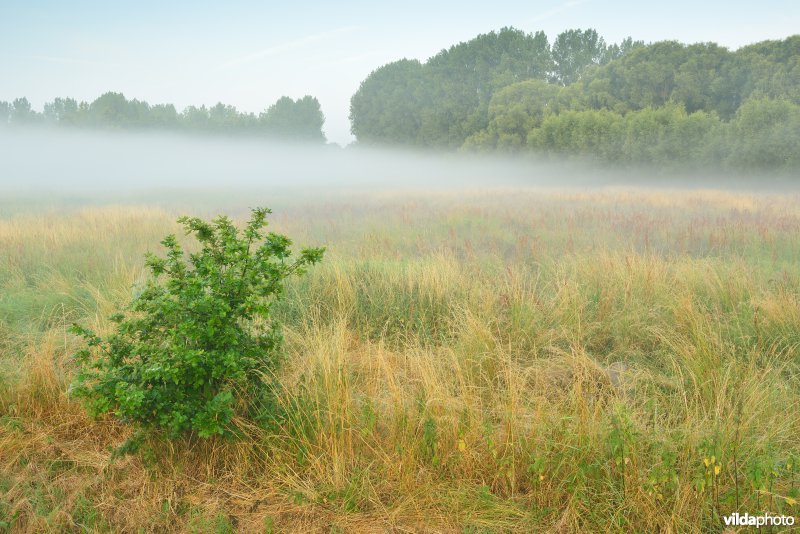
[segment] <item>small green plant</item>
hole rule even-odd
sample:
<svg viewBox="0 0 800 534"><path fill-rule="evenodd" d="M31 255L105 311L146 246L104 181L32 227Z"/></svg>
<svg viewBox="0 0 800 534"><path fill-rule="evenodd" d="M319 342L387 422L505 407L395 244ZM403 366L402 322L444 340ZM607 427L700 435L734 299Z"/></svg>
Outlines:
<svg viewBox="0 0 800 534"><path fill-rule="evenodd" d="M636 432L627 407L619 405L611 417L611 428L608 434L607 439L613 463L614 470L618 472L621 484L622 494L626 495L626 478L627 466L631 460L631 448L636 436Z"/></svg>
<svg viewBox="0 0 800 534"><path fill-rule="evenodd" d="M675 451L665 442L655 443L651 453L658 458L650 468L644 486L646 492L658 501L663 501L672 497L678 488L680 483L677 465L678 463L678 457Z"/></svg>
<svg viewBox="0 0 800 534"><path fill-rule="evenodd" d="M184 216L177 221L200 242L199 251L188 255L188 261L174 234L161 241L166 250L166 259L149 254L145 263L153 275L125 312L112 317L117 329L105 339L85 328L73 325L73 332L83 337L88 345L75 355L80 367L71 392L83 399L93 415L112 413L139 428L141 434L153 431L165 431L171 437L191 432L203 437L231 434L234 414L247 412L254 400L268 393L268 382L264 378L278 367L282 338L279 325L270 319L271 304L282 294L284 279L321 260L324 248L305 248L296 259L291 259L291 242L286 236L264 232L268 208L253 209L251 218L243 230L237 229L228 217L220 216L210 222Z"/></svg>
<svg viewBox="0 0 800 534"><path fill-rule="evenodd" d="M439 466L441 459L438 454L438 449L437 426L435 421L431 416L427 416L423 424L422 435L422 442L423 456L430 461L433 466Z"/></svg>

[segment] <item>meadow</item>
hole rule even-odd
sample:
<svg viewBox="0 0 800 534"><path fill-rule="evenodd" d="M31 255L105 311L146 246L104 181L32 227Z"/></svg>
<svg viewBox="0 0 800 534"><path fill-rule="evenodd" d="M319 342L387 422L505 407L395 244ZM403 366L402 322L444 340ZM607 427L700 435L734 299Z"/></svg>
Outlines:
<svg viewBox="0 0 800 534"><path fill-rule="evenodd" d="M0 532L185 532L723 532L722 516L734 512L800 514L800 415L800 193L606 187L594 190L506 188L373 192L275 200L262 193L155 203L55 202L32 207L0 199ZM214 215L223 209L242 222L255 202L274 208L269 224L301 245L327 246L325 261L291 282L275 313L284 326L287 359L279 374L278 418L266 424L246 423L244 439L150 440L138 454L112 458L112 452L132 431L112 418L92 419L68 393L80 340L66 331L73 321L107 333L109 316L130 299L132 287L144 277L143 253L160 251L159 240L178 229L175 220L180 214Z"/></svg>

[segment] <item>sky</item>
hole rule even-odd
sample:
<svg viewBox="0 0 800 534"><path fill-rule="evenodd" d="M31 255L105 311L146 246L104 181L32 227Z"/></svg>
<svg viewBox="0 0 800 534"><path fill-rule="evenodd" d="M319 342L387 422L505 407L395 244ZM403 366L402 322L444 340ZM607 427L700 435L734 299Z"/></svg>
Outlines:
<svg viewBox="0 0 800 534"><path fill-rule="evenodd" d="M509 25L528 32L543 30L552 41L559 32L574 28L594 28L609 42L617 42L628 36L648 42L671 39L689 43L713 41L732 49L766 39L781 39L800 32L800 0L723 1L555 0L431 1L375 2L173 1L70 1L0 0L0 101L26 96L37 110L58 96L90 101L106 91L117 91L152 104L173 103L180 110L189 105L232 104L242 111L261 112L283 95L298 98L308 94L318 97L326 118L325 131L329 140L344 145L352 141L348 117L350 98L370 71L401 57L425 60L448 46Z"/></svg>

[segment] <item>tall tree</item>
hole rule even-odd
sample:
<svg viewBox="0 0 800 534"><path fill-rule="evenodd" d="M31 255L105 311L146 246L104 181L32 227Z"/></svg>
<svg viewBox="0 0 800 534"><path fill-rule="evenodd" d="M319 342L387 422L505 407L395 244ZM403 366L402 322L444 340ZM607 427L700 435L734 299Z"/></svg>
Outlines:
<svg viewBox="0 0 800 534"><path fill-rule="evenodd" d="M16 98L12 103L10 109L10 121L12 124L21 125L31 124L36 122L38 118L38 114L33 110L31 105L27 98L24 97L20 98Z"/></svg>
<svg viewBox="0 0 800 534"><path fill-rule="evenodd" d="M608 49L604 40L594 29L581 30L574 29L565 31L558 35L552 46L552 55L555 67L554 78L557 82L563 85L568 85L578 80L587 67L606 61Z"/></svg>
<svg viewBox="0 0 800 534"><path fill-rule="evenodd" d="M370 74L351 99L351 114L352 131L362 143L398 143L412 145L450 147L459 147L469 135L485 127L488 122L488 107L492 94L499 89L516 82L531 79L545 79L552 69L549 44L545 33L528 34L513 28L504 28L497 32L491 32L443 50L423 64L415 60L400 60L381 67Z"/></svg>
<svg viewBox="0 0 800 534"><path fill-rule="evenodd" d="M0 101L0 126L4 126L8 123L11 112L11 103L4 101Z"/></svg>
<svg viewBox="0 0 800 534"><path fill-rule="evenodd" d="M325 142L325 136L322 130L324 118L319 101L314 97L307 95L295 101L286 96L282 97L259 116L259 122L261 129L271 137L287 140L309 142Z"/></svg>
<svg viewBox="0 0 800 534"><path fill-rule="evenodd" d="M74 124L81 119L78 117L79 107L78 103L75 99L69 98L63 98L57 97L53 102L45 103L43 114L45 119L48 123L59 124Z"/></svg>
<svg viewBox="0 0 800 534"><path fill-rule="evenodd" d="M365 79L351 99L350 110L351 131L360 142L377 143L396 143L410 145L419 144L420 111L430 100L423 76L422 66L418 60L403 59L385 65L374 71Z"/></svg>

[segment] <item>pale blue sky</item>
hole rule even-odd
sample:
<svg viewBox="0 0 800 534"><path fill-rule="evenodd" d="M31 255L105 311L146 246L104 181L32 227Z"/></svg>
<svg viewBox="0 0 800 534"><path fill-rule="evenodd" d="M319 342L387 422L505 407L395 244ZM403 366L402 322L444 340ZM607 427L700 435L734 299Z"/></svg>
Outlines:
<svg viewBox="0 0 800 534"><path fill-rule="evenodd" d="M247 111L259 112L284 94L297 98L308 93L318 97L327 119L325 128L329 139L344 144L350 141L348 116L349 98L369 72L387 62L404 57L426 59L446 46L504 26L513 26L526 31L544 30L551 40L564 29L593 27L611 43L629 35L647 42L672 38L686 42L713 41L732 48L760 40L782 38L800 31L800 0L723 1L677 0L655 2L628 0L545 0L474 2L408 0L389 4L370 2L141 1L137 2L0 0L0 101L26 95L37 109L58 95L90 100L110 89L153 103L173 102L180 109L188 105L227 103Z"/></svg>

